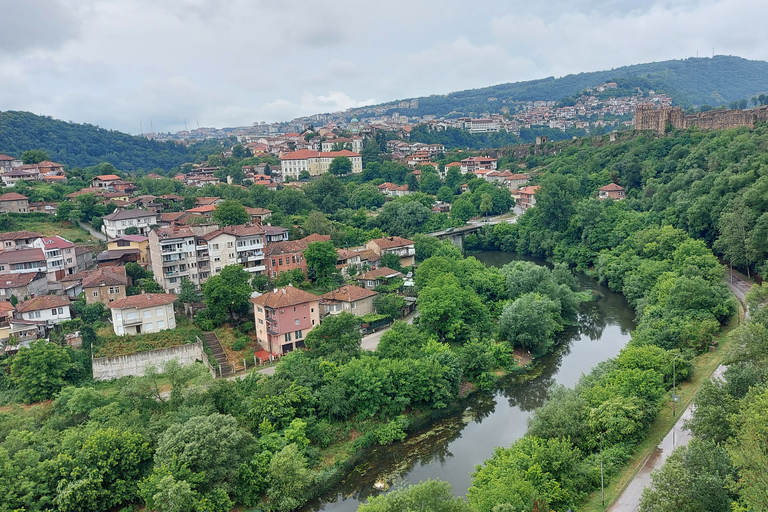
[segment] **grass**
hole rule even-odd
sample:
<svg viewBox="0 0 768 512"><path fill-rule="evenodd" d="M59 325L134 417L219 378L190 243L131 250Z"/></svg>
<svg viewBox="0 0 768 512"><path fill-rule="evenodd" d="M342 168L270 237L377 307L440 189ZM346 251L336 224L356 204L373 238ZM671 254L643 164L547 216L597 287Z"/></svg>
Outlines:
<svg viewBox="0 0 768 512"><path fill-rule="evenodd" d="M655 421L651 426L649 433L644 442L635 447L634 453L630 460L619 475L610 480L605 487L605 508L601 502L601 494L599 489L591 494L589 499L581 510L585 512L600 512L608 509L619 497L642 467L647 459L664 438L671 430L682 414L690 404L701 384L710 377L723 360L728 351L729 341L727 334L738 326L743 315L740 305L738 315L721 331L718 350L711 352L707 352L696 357L694 361L694 373L691 379L678 385L678 394L681 398L676 408L678 413L673 417L671 403L671 391L665 404Z"/></svg>
<svg viewBox="0 0 768 512"><path fill-rule="evenodd" d="M58 235L72 242L83 243L98 243L98 241L85 230L76 226L70 221L57 220L53 217L46 214L47 218L39 215L18 214L12 217L13 222L12 227L9 231L30 231L37 232L46 236L51 236Z"/></svg>
<svg viewBox="0 0 768 512"><path fill-rule="evenodd" d="M104 344L94 353L94 357L109 357L178 346L196 341L195 336L202 337L202 331L189 320L183 317L177 317L177 324L176 328L154 333L135 335L127 335L119 336L114 333L110 324L96 333L104 338Z"/></svg>

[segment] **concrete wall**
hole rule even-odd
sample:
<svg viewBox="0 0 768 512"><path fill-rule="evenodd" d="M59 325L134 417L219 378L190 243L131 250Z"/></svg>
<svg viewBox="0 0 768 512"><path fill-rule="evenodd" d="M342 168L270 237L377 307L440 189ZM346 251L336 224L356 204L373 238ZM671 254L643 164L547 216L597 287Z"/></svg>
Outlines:
<svg viewBox="0 0 768 512"><path fill-rule="evenodd" d="M204 351L202 341L197 342L169 348L111 357L92 358L93 376L94 380L110 380L130 375L135 376L144 376L146 368L153 366L160 370L167 361L175 360L182 365L191 365L197 360L207 362L207 356Z"/></svg>

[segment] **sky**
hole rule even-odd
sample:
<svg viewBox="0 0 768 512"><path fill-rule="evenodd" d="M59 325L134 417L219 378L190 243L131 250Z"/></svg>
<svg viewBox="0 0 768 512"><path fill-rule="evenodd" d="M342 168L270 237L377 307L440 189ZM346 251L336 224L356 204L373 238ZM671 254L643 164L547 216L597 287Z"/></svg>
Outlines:
<svg viewBox="0 0 768 512"><path fill-rule="evenodd" d="M296 117L407 98L532 79L609 69L626 65L696 56L733 55L756 60L768 60L768 2L757 0L392 0L376 2L361 0L0 0L0 110L24 110L68 121L84 122L136 134L151 129L168 133L188 128L245 126L260 121L286 121Z"/></svg>

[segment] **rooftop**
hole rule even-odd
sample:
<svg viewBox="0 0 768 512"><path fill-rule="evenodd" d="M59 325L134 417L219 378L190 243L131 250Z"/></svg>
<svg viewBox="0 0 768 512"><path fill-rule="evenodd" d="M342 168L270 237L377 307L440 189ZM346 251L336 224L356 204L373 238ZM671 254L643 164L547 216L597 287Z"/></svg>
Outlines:
<svg viewBox="0 0 768 512"><path fill-rule="evenodd" d="M103 286L120 285L128 285L129 279L123 266L113 266L109 267L103 267L95 270L83 278L82 284L83 288L90 288Z"/></svg>
<svg viewBox="0 0 768 512"><path fill-rule="evenodd" d="M57 249L62 249L74 247L73 243L59 236L54 236L52 237L39 237L42 242L44 250Z"/></svg>
<svg viewBox="0 0 768 512"><path fill-rule="evenodd" d="M403 274L387 267L380 267L380 268L373 270L361 275L357 276L357 280L374 280L383 278L388 279L399 277L404 277Z"/></svg>
<svg viewBox="0 0 768 512"><path fill-rule="evenodd" d="M249 300L255 304L275 309L315 301L319 301L319 297L308 292L298 289L289 284L289 286L266 293L258 297Z"/></svg>
<svg viewBox="0 0 768 512"><path fill-rule="evenodd" d="M23 312L50 309L55 307L70 306L70 301L67 297L52 295L43 295L17 304L16 308L18 312L23 313Z"/></svg>
<svg viewBox="0 0 768 512"><path fill-rule="evenodd" d="M375 296L377 293L371 290L353 285L347 285L334 290L333 290L319 297L324 301L343 302L352 302Z"/></svg>
<svg viewBox="0 0 768 512"><path fill-rule="evenodd" d="M21 273L0 275L0 288L14 288L28 285L30 283L38 278L43 278L46 276L41 272L28 272L26 273Z"/></svg>
<svg viewBox="0 0 768 512"><path fill-rule="evenodd" d="M124 210L119 209L112 213L103 217L103 219L111 221L133 219L144 217L156 217L156 214L144 209L136 208L138 209Z"/></svg>
<svg viewBox="0 0 768 512"><path fill-rule="evenodd" d="M118 180L122 179L118 176L113 174L108 174L110 175L102 175L96 176L92 179L96 180L105 181Z"/></svg>
<svg viewBox="0 0 768 512"><path fill-rule="evenodd" d="M25 196L14 192L9 192L11 193L6 193L2 195L0 195L0 201L28 200L26 199L29 199Z"/></svg>
<svg viewBox="0 0 768 512"><path fill-rule="evenodd" d="M600 188L598 189L601 191L621 191L626 190L622 187L614 183L611 183L607 185ZM0 197L0 200L2 200L2 197Z"/></svg>
<svg viewBox="0 0 768 512"><path fill-rule="evenodd" d="M10 251L3 251L0 255L0 264L12 264L30 262L43 262L44 267L46 259L43 250L38 248L34 248L32 249L25 249Z"/></svg>
<svg viewBox="0 0 768 512"><path fill-rule="evenodd" d="M19 240L34 239L39 238L45 236L39 233L28 231L14 231L16 232L0 233L0 241L14 241Z"/></svg>
<svg viewBox="0 0 768 512"><path fill-rule="evenodd" d="M376 239L370 241L382 249L387 249L407 246L414 245L415 242L398 236L388 237Z"/></svg>
<svg viewBox="0 0 768 512"><path fill-rule="evenodd" d="M140 309L164 305L173 303L177 298L177 296L173 294L159 293L154 293L150 294L145 294L126 297L125 298L114 301L108 305L110 309L120 309L135 308Z"/></svg>

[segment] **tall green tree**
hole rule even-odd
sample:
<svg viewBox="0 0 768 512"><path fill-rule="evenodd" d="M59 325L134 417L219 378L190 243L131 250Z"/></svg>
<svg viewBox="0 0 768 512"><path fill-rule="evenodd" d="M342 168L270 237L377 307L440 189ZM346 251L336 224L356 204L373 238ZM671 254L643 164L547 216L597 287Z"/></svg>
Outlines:
<svg viewBox="0 0 768 512"><path fill-rule="evenodd" d="M343 176L352 173L352 162L349 158L342 156L338 156L334 157L329 166L328 171L332 174L338 176Z"/></svg>
<svg viewBox="0 0 768 512"><path fill-rule="evenodd" d="M329 278L336 271L336 263L338 259L338 254L335 248L331 242L314 242L309 244L307 248L304 252L304 256L310 277L316 280L321 280Z"/></svg>
<svg viewBox="0 0 768 512"><path fill-rule="evenodd" d="M10 368L11 377L16 386L20 390L25 401L29 403L50 399L66 385L65 376L71 366L68 352L55 344L44 340L39 340L31 343L30 348L22 347L13 359Z"/></svg>
<svg viewBox="0 0 768 512"><path fill-rule="evenodd" d="M310 354L314 357L325 357L345 361L359 353L361 344L360 319L351 313L342 312L338 315L328 315L320 325L315 327L307 333L305 340L306 347L310 350Z"/></svg>
<svg viewBox="0 0 768 512"><path fill-rule="evenodd" d="M238 200L232 199L228 199L217 205L211 216L213 221L220 225L227 226L240 225L248 223L250 221L250 217L245 208Z"/></svg>
<svg viewBox="0 0 768 512"><path fill-rule="evenodd" d="M231 320L246 317L250 310L249 300L253 290L250 284L251 275L238 264L225 266L219 274L208 279L203 285L203 298L210 315L216 322L221 323L227 318Z"/></svg>

